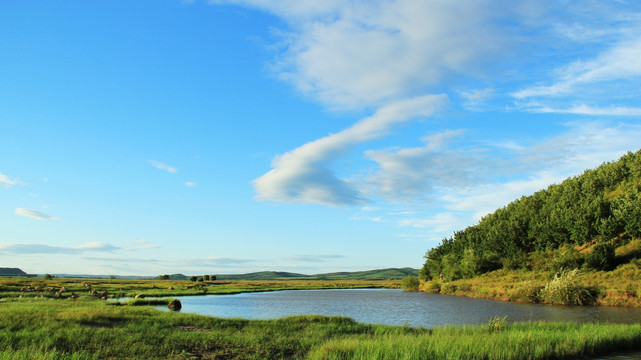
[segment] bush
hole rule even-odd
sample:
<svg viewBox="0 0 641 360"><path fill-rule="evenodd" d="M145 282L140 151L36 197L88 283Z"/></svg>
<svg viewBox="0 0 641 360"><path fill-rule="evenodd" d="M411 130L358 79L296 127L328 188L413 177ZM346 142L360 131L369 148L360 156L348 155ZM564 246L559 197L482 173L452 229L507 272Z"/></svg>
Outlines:
<svg viewBox="0 0 641 360"><path fill-rule="evenodd" d="M511 256L500 258L500 262L503 268L510 270L526 269L530 267L529 264L528 254L524 251L520 251L515 254Z"/></svg>
<svg viewBox="0 0 641 360"><path fill-rule="evenodd" d="M171 299L168 303L169 310L170 309L174 311L179 311L182 307L180 300L176 299Z"/></svg>
<svg viewBox="0 0 641 360"><path fill-rule="evenodd" d="M596 270L602 270L604 271L612 269L615 262L615 249L612 243L608 242L609 243L600 243L594 246L591 252L586 256L585 261L585 267L590 268Z"/></svg>
<svg viewBox="0 0 641 360"><path fill-rule="evenodd" d="M439 282L435 281L431 281L431 282L426 283L424 288L424 292L433 293L440 293L441 289L441 285Z"/></svg>
<svg viewBox="0 0 641 360"><path fill-rule="evenodd" d="M414 276L409 275L402 279L401 286L401 288L405 291L418 291L420 283L419 282L418 278Z"/></svg>
<svg viewBox="0 0 641 360"><path fill-rule="evenodd" d="M563 270L555 275L555 277L540 291L540 298L544 301L548 303L566 305L588 305L594 302L595 298L594 294L585 287L579 284L577 277L579 270L575 269L571 271Z"/></svg>
<svg viewBox="0 0 641 360"><path fill-rule="evenodd" d="M583 258L579 252L569 245L564 245L555 252L554 251L552 260L548 264L548 269L551 271L558 272L564 269L571 269L580 268L583 262Z"/></svg>
<svg viewBox="0 0 641 360"><path fill-rule="evenodd" d="M457 286L454 284L449 282L441 285L441 293L446 294L454 294L457 290Z"/></svg>

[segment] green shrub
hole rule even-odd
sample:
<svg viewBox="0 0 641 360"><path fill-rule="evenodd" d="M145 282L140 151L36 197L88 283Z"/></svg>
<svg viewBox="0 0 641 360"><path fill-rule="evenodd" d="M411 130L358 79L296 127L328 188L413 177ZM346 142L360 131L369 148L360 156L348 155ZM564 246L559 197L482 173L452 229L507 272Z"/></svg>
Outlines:
<svg viewBox="0 0 641 360"><path fill-rule="evenodd" d="M579 252L569 245L566 245L559 248L559 249L552 253L553 258L548 263L548 269L555 272L562 271L562 269L571 269L580 268L583 262L583 258Z"/></svg>
<svg viewBox="0 0 641 360"><path fill-rule="evenodd" d="M170 309L175 311L179 311L182 307L180 300L176 299L171 299L168 303L169 310Z"/></svg>
<svg viewBox="0 0 641 360"><path fill-rule="evenodd" d="M615 249L612 243L608 242L609 243L600 243L594 246L591 252L586 256L585 261L585 267L596 270L600 270L605 271L610 270L613 268L615 261Z"/></svg>
<svg viewBox="0 0 641 360"><path fill-rule="evenodd" d="M441 293L448 294L453 294L456 292L457 288L457 287L455 284L447 282L447 283L442 284L440 290L441 288Z"/></svg>
<svg viewBox="0 0 641 360"><path fill-rule="evenodd" d="M424 291L426 292L433 293L439 293L441 290L441 285L439 282L435 281L433 281L426 283L426 286L424 287Z"/></svg>
<svg viewBox="0 0 641 360"><path fill-rule="evenodd" d="M409 275L402 279L401 286L401 288L405 291L418 291L420 283L417 277Z"/></svg>
<svg viewBox="0 0 641 360"><path fill-rule="evenodd" d="M556 274L554 278L540 291L540 298L545 302L554 304L569 305L588 305L594 302L595 298L594 294L587 288L581 285L577 278L579 272L578 268L571 271L562 270L561 272Z"/></svg>

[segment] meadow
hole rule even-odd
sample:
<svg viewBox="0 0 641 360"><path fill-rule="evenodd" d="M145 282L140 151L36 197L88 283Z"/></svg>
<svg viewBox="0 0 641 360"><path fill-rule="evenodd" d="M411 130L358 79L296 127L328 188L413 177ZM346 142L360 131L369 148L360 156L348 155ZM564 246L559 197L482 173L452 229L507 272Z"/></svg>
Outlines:
<svg viewBox="0 0 641 360"><path fill-rule="evenodd" d="M0 281L0 359L305 359L552 359L570 358L628 350L641 350L641 325L550 323L509 323L509 319L489 319L485 326L455 326L431 329L363 324L344 317L296 316L273 320L224 319L199 315L162 311L143 305L167 303L170 299L142 298L119 302L105 301L90 293L131 296L145 293L149 295L170 292L196 294L193 282L113 279L13 279ZM398 287L398 281L383 282L290 282L225 282L205 288L222 293L263 289L338 287ZM66 291L53 293L63 285Z"/></svg>
<svg viewBox="0 0 641 360"><path fill-rule="evenodd" d="M289 280L285 281L269 280L247 280L198 282L186 280L149 280L125 279L55 278L50 279L40 278L0 278L0 298L37 297L59 298L78 297L110 298L133 297L137 295L156 297L165 297L216 294L222 295L242 293L289 290L352 288L400 288L401 280L313 280Z"/></svg>

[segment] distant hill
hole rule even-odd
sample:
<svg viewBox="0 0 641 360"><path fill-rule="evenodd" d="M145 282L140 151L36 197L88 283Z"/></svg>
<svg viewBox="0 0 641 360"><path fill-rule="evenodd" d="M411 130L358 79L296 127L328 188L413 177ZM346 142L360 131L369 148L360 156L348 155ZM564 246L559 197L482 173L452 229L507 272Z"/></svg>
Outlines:
<svg viewBox="0 0 641 360"><path fill-rule="evenodd" d="M0 276L27 276L27 273L26 273L22 270L18 268L0 268Z"/></svg>
<svg viewBox="0 0 641 360"><path fill-rule="evenodd" d="M310 275L296 273L267 271L258 272L243 274L227 274L217 275L217 280L399 280L409 275L417 276L419 270L410 268L390 268L386 269L381 269L365 271L351 272L340 272Z"/></svg>

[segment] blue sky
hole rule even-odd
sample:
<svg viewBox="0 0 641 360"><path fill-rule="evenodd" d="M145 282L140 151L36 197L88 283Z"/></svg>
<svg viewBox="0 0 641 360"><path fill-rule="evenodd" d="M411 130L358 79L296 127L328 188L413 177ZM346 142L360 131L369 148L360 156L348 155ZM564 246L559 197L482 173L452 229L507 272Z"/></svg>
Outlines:
<svg viewBox="0 0 641 360"><path fill-rule="evenodd" d="M198 0L84 1L45 2L25 0L0 3L0 265L37 273L152 275L169 273L216 274L271 270L316 273L394 267L421 267L425 250L509 202L641 147L641 6L635 1L436 1L403 0L393 1Z"/></svg>

